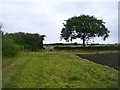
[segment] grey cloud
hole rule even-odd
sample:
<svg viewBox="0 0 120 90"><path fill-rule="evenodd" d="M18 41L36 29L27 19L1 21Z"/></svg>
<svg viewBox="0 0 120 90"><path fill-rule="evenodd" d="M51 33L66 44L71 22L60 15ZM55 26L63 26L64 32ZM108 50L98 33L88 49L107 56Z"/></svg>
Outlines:
<svg viewBox="0 0 120 90"><path fill-rule="evenodd" d="M34 33L45 34L47 36L44 42L44 43L53 42L60 42L59 39L60 41L60 32L63 26L62 25L62 24L66 18L67 19L75 15L86 14L93 15L99 19L104 19L102 20L106 22L106 25L111 32L110 34L110 38L105 42L110 42L111 40L111 43L117 42L117 39L115 39L119 36L117 34L118 28L117 23L118 18L117 13L117 4L115 1L114 3L108 2L99 3L95 2L48 2L50 3L43 1L45 2L11 2L13 3L8 2L0 3L0 7L2 10L2 12L0 12L0 21L1 19L5 27L4 28L5 31L8 32L16 32L21 31ZM76 42L80 42L79 38L78 40L74 40L73 42L78 41ZM64 40L61 42L65 42ZM97 39L96 41L98 41ZM100 40L99 42L101 42Z"/></svg>

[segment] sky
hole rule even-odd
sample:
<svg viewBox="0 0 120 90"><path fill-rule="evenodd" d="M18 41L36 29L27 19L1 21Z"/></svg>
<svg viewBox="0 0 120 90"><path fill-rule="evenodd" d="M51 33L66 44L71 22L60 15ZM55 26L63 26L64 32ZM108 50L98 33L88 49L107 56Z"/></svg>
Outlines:
<svg viewBox="0 0 120 90"><path fill-rule="evenodd" d="M66 43L66 41L64 40L60 41L60 33L63 27L64 20L66 20L71 17L76 16L83 15L81 14L90 15L94 15L97 19L101 19L105 22L105 26L107 27L110 32L109 34L109 38L106 39L106 41L104 41L100 38L95 38L89 41L88 43L102 43L100 44L106 43L104 44L111 43L117 43L118 41L118 0L105 0L107 1L101 0L60 0L62 1L58 0L0 0L0 24L1 22L4 26L3 31L6 32L12 33L17 32L39 33L41 35L46 35L44 42L45 43ZM82 40L78 39L68 43L75 43L73 42L82 43Z"/></svg>

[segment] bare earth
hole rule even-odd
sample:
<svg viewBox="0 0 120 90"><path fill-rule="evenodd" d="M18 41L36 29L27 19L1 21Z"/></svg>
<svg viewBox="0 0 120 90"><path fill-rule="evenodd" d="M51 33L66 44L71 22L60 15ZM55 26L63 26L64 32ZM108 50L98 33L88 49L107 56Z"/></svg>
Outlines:
<svg viewBox="0 0 120 90"><path fill-rule="evenodd" d="M101 65L106 65L113 68L118 70L118 64L119 66L118 61L119 63L118 59L119 61L118 56L120 56L120 52L119 54L117 53L112 53L110 54L75 54L83 58L87 59L96 63L103 64Z"/></svg>

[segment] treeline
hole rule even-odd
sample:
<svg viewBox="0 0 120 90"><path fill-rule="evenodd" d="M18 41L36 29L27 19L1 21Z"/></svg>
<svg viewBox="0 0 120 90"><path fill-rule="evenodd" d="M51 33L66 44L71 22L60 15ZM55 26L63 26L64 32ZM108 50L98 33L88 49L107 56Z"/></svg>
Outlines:
<svg viewBox="0 0 120 90"><path fill-rule="evenodd" d="M35 34L20 32L16 33L5 33L7 34L2 33L2 49L3 55L2 53L3 57L10 57L15 56L18 52L23 51L40 51L38 50L43 49L43 42L45 35L40 35L36 33Z"/></svg>
<svg viewBox="0 0 120 90"><path fill-rule="evenodd" d="M52 45L50 46L62 45L81 45L83 44L79 44L76 42L74 43L57 43L45 44L44 45L49 46Z"/></svg>
<svg viewBox="0 0 120 90"><path fill-rule="evenodd" d="M97 51L109 51L114 50L118 51L120 48L120 46L116 45L117 46L113 45L108 45L110 46L97 46L91 47L93 46L85 47L73 47L69 46L65 47L56 46L55 45L54 50L59 50L57 51L64 50L79 50L90 51L94 51L92 52Z"/></svg>
<svg viewBox="0 0 120 90"><path fill-rule="evenodd" d="M64 46L77 45L82 45L80 46L84 45L76 42L74 43L56 43L44 44L46 46L61 46L66 45ZM99 46L97 45L102 46L114 46L119 45L119 43L111 44L104 44L94 43L90 43L92 44L87 44L85 45L92 46Z"/></svg>

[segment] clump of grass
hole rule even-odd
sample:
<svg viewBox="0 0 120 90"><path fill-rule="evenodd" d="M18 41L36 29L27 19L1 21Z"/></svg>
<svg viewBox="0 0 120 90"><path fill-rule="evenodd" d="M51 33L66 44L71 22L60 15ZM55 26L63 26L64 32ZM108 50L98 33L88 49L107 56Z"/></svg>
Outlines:
<svg viewBox="0 0 120 90"><path fill-rule="evenodd" d="M70 82L71 81L76 81L81 79L77 76L71 76L73 77L69 77Z"/></svg>

